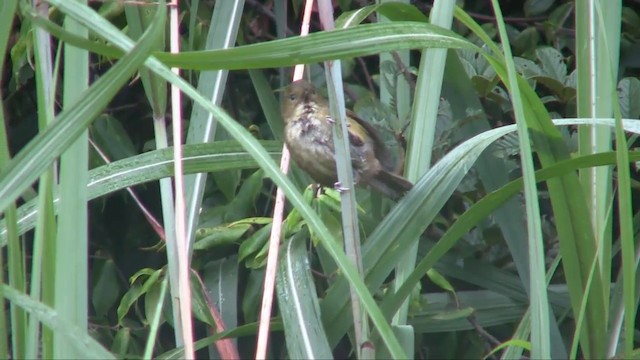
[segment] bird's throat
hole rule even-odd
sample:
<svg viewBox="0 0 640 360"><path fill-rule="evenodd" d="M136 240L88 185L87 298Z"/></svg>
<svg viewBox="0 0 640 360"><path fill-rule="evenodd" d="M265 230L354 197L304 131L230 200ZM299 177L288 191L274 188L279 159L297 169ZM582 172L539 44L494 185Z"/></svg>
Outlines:
<svg viewBox="0 0 640 360"><path fill-rule="evenodd" d="M317 105L315 102L307 101L309 102L304 102L300 105L302 105L302 117L307 117L307 118L311 117L315 117L315 116L317 112Z"/></svg>

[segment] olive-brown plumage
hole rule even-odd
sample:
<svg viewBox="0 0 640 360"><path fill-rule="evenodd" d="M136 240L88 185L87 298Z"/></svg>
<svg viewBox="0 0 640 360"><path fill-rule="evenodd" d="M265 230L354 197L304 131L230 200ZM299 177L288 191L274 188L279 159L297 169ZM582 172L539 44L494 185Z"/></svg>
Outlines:
<svg viewBox="0 0 640 360"><path fill-rule="evenodd" d="M336 167L332 128L335 123L331 120L328 101L320 96L312 84L300 79L285 88L282 98L281 110L285 125L285 141L296 164L316 181L325 186L332 186L338 181ZM391 155L383 140L372 126L348 110L348 128L354 183L365 185L396 200L413 187L411 183L402 177L393 173L395 165Z"/></svg>

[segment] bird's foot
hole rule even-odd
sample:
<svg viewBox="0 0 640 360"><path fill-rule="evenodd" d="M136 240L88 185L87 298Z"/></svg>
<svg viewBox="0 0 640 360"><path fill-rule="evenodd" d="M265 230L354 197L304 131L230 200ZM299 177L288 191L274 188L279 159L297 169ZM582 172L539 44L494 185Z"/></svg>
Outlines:
<svg viewBox="0 0 640 360"><path fill-rule="evenodd" d="M312 189L312 190L315 194L316 198L319 198L323 193L323 188L321 184L317 183L311 185Z"/></svg>
<svg viewBox="0 0 640 360"><path fill-rule="evenodd" d="M337 123L336 122L332 117L328 116L326 116L325 119L328 123L333 124ZM347 127L350 127L351 125L348 121L347 123Z"/></svg>
<svg viewBox="0 0 640 360"><path fill-rule="evenodd" d="M334 188L337 192L342 193L342 192L350 190L350 188L341 186L343 185L339 181L334 183Z"/></svg>

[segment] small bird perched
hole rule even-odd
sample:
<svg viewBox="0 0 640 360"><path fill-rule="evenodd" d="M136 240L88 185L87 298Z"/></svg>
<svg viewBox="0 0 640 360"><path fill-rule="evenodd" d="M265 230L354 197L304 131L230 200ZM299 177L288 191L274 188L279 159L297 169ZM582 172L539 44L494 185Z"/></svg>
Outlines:
<svg viewBox="0 0 640 360"><path fill-rule="evenodd" d="M335 122L331 119L328 101L318 94L314 86L305 80L298 80L285 88L282 97L281 110L285 125L285 141L296 164L323 186L334 186L338 181L332 128ZM389 151L384 142L373 126L358 117L352 111L347 111L349 140L354 182L368 186L382 194L397 200L413 186L407 179L393 173L395 165Z"/></svg>

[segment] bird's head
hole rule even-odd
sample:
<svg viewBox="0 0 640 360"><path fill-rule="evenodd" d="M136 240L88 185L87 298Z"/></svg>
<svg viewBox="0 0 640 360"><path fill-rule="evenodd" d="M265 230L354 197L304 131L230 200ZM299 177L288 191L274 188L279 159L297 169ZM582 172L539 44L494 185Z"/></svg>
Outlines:
<svg viewBox="0 0 640 360"><path fill-rule="evenodd" d="M281 103L281 110L284 121L287 122L295 118L297 113L303 111L303 106L307 104L324 104L325 100L318 94L316 88L311 84L305 80L299 80L292 83L284 88Z"/></svg>

